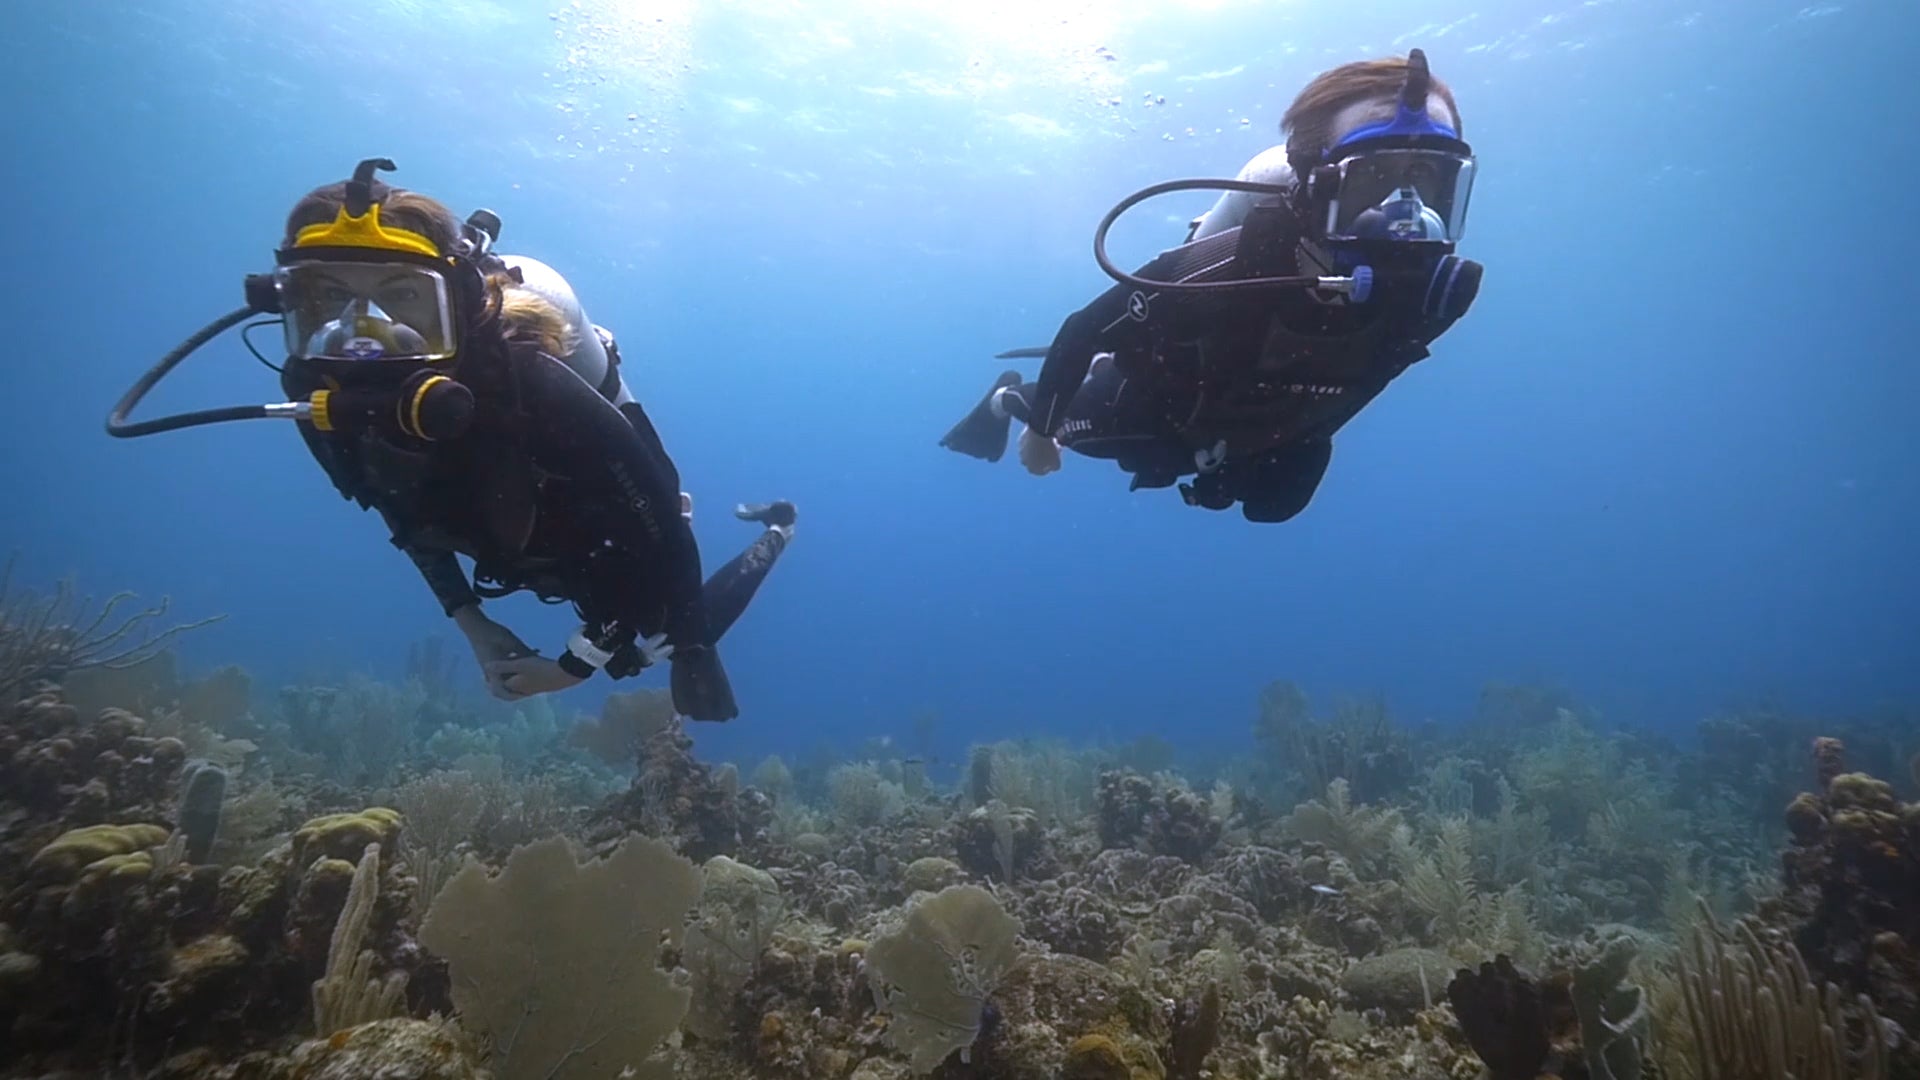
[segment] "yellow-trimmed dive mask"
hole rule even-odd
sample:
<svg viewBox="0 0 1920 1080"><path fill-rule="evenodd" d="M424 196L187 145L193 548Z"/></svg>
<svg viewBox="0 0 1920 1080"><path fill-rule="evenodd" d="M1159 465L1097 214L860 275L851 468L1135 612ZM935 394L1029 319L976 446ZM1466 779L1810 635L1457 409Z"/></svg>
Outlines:
<svg viewBox="0 0 1920 1080"><path fill-rule="evenodd" d="M288 260L275 271L275 284L284 321L287 355L304 360L353 361L440 361L452 358L458 351L456 307L442 259L426 256L415 259L379 250L325 252L324 257L302 258L305 252L295 249L283 253Z"/></svg>

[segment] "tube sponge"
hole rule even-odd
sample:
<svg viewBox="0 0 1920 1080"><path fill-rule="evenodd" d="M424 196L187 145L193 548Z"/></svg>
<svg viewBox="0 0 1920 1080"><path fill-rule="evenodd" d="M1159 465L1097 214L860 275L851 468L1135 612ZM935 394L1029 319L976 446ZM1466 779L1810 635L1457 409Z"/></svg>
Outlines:
<svg viewBox="0 0 1920 1080"><path fill-rule="evenodd" d="M192 864L205 864L209 858L219 829L228 773L216 765L201 760L189 765L183 774L179 810L179 828L186 838L185 857Z"/></svg>
<svg viewBox="0 0 1920 1080"><path fill-rule="evenodd" d="M1015 940L1021 926L989 891L973 885L956 885L935 894L919 894L908 904L902 921L874 938L867 959L877 1001L892 1013L887 1035L893 1046L907 1054L916 1072L931 1073L955 1050L962 1050L962 1059L978 1035L986 999L1018 955Z"/></svg>

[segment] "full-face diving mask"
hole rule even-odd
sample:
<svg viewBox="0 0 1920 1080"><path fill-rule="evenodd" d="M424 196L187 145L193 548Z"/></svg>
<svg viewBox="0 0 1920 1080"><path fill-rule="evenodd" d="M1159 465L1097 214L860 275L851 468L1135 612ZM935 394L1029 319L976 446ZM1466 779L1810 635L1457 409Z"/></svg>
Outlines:
<svg viewBox="0 0 1920 1080"><path fill-rule="evenodd" d="M1471 149L1451 126L1435 121L1426 111L1432 80L1424 52L1410 50L1407 75L1392 117L1346 133L1297 184L1233 179L1173 180L1149 186L1125 198L1105 215L1094 232L1094 260L1109 277L1148 296L1303 290L1321 303L1359 304L1410 299L1422 314L1448 320L1462 316L1477 292L1481 267L1452 253L1463 234L1475 163ZM1242 192L1284 204L1284 221L1299 224L1286 241L1297 269L1224 280L1157 280L1126 272L1114 264L1106 252L1106 234L1121 215L1141 201L1187 189Z"/></svg>
<svg viewBox="0 0 1920 1080"><path fill-rule="evenodd" d="M1320 223L1326 238L1404 242L1440 241L1456 243L1462 238L1474 165L1472 157L1434 149L1380 148L1345 157L1328 167L1337 171L1337 177L1324 181L1334 186Z"/></svg>
<svg viewBox="0 0 1920 1080"><path fill-rule="evenodd" d="M352 193L334 221L302 228L288 247L279 251L273 282L285 328L287 354L294 359L316 361L441 361L457 354L456 303L448 274L461 268L459 261L442 257L433 242L418 233L382 224L380 202Z"/></svg>
<svg viewBox="0 0 1920 1080"><path fill-rule="evenodd" d="M295 359L317 361L443 361L458 352L451 292L446 277L437 267L400 261L362 261L366 255L314 259L297 250L286 253L298 259L279 266L273 276L284 322L287 355Z"/></svg>
<svg viewBox="0 0 1920 1080"><path fill-rule="evenodd" d="M1424 63L1414 66L1393 118L1350 131L1324 155L1324 163L1311 171L1306 188L1309 221L1327 240L1458 243L1463 234L1475 167L1473 153L1454 128L1434 120L1426 110L1429 80Z"/></svg>
<svg viewBox="0 0 1920 1080"><path fill-rule="evenodd" d="M363 430L434 441L464 434L474 412L472 391L444 371L461 352L462 329L478 316L486 302L482 265L500 229L500 219L485 209L472 214L449 252L443 253L426 235L381 223L383 189L374 172L395 168L389 159L362 160L345 186L344 204L332 221L304 227L277 255L274 272L246 276L246 306L219 318L166 354L129 389L109 415L106 429L116 437L133 437L234 420L273 417L292 419L322 431ZM308 365L321 387L304 400L197 410L145 421L129 420L131 409L180 362L217 336L257 315L277 316L284 325L287 362Z"/></svg>
<svg viewBox="0 0 1920 1080"><path fill-rule="evenodd" d="M1295 212L1307 230L1299 246L1302 263L1337 270L1365 286L1312 293L1322 303L1362 302L1377 293L1415 303L1421 316L1449 321L1463 316L1478 292L1482 267L1453 253L1464 232L1475 167L1473 152L1454 127L1434 119L1426 109L1432 80L1423 53L1415 49L1409 58L1408 75L1392 117L1349 132L1324 154L1295 195Z"/></svg>

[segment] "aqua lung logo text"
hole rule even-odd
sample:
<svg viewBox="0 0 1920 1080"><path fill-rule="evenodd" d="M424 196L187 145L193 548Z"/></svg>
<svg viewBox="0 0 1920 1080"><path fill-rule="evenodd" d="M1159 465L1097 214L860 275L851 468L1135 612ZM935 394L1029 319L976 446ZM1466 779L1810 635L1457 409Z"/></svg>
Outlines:
<svg viewBox="0 0 1920 1080"><path fill-rule="evenodd" d="M614 462L611 470L623 494L627 497L629 505L640 514L650 537L657 540L662 536L662 529L652 512L651 501L622 463Z"/></svg>

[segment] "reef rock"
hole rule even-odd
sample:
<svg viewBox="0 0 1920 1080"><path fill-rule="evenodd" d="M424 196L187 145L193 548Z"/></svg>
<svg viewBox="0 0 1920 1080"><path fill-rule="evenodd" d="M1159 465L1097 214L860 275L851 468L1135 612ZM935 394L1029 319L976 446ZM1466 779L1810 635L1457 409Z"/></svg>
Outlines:
<svg viewBox="0 0 1920 1080"><path fill-rule="evenodd" d="M1340 986L1360 1008L1383 1008L1395 1013L1412 1013L1445 999L1447 985L1460 965L1446 954L1426 949L1405 947L1356 962L1342 978Z"/></svg>

